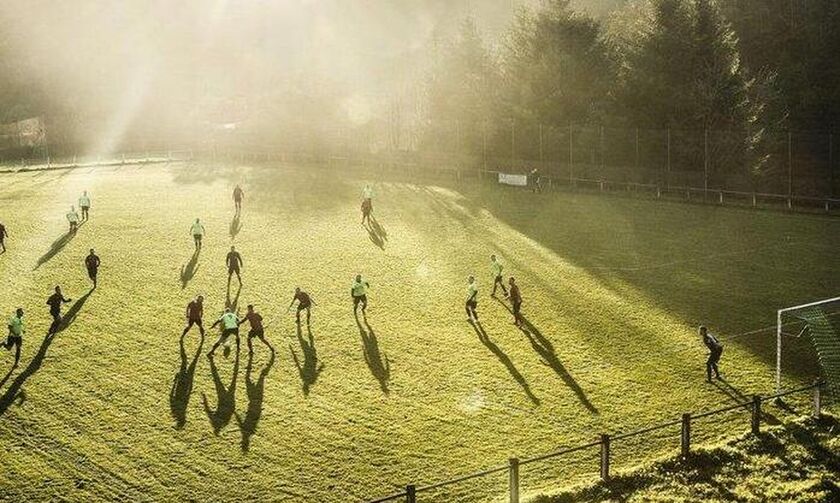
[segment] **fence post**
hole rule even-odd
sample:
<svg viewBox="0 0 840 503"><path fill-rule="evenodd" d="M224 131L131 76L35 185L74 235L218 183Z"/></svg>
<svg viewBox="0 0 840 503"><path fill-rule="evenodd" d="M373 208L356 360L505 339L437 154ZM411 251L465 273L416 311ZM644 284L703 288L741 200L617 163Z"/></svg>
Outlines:
<svg viewBox="0 0 840 503"><path fill-rule="evenodd" d="M408 485L406 488L406 503L416 503L416 489L415 485Z"/></svg>
<svg viewBox="0 0 840 503"><path fill-rule="evenodd" d="M684 413L682 416L681 441L681 455L684 459L688 457L690 453L690 439L691 417L691 413Z"/></svg>
<svg viewBox="0 0 840 503"><path fill-rule="evenodd" d="M509 481L510 503L519 503L519 462L518 458L509 458Z"/></svg>
<svg viewBox="0 0 840 503"><path fill-rule="evenodd" d="M761 404L761 397L758 395L753 395L752 404L751 430L754 435L758 435L760 432L760 426Z"/></svg>
<svg viewBox="0 0 840 503"><path fill-rule="evenodd" d="M637 126L635 129L635 157L634 161L635 165L635 173L638 177L639 167L639 129Z"/></svg>
<svg viewBox="0 0 840 503"><path fill-rule="evenodd" d="M571 122L569 124L569 175L570 185L574 186L574 175L573 152L573 126Z"/></svg>
<svg viewBox="0 0 840 503"><path fill-rule="evenodd" d="M720 192L719 190L719 204L723 204L724 202L723 193L722 189Z"/></svg>
<svg viewBox="0 0 840 503"><path fill-rule="evenodd" d="M708 128L705 128L704 131L704 198L704 202L706 201L708 189L709 164L708 155Z"/></svg>
<svg viewBox="0 0 840 503"><path fill-rule="evenodd" d="M822 381L818 380L815 383L813 401L813 418L821 418L821 389L823 385Z"/></svg>
<svg viewBox="0 0 840 503"><path fill-rule="evenodd" d="M792 209L792 187L793 183L792 160L792 134L789 130L788 135L788 198L787 203L788 209Z"/></svg>
<svg viewBox="0 0 840 503"><path fill-rule="evenodd" d="M487 126L486 121L482 125L482 144L483 148L482 152L483 160L483 168L486 172L487 168ZM481 173L479 170L479 176ZM480 175L479 178L480 180Z"/></svg>
<svg viewBox="0 0 840 503"><path fill-rule="evenodd" d="M601 478L604 482L609 481L610 477L609 471L610 467L610 435L606 434L601 434L600 439L601 437L601 471Z"/></svg>

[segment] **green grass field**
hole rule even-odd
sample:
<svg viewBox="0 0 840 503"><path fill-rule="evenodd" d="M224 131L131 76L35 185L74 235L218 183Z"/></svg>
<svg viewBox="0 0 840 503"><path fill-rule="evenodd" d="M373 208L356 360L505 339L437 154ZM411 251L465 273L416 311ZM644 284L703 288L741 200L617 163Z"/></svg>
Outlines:
<svg viewBox="0 0 840 503"><path fill-rule="evenodd" d="M593 440L598 433L625 431L728 403L738 396L772 392L775 352L773 326L776 308L838 295L840 219L566 193L536 194L487 184L424 184L374 179L379 233L372 235L360 225L358 208L364 177L286 167L212 166L195 163L0 175L0 218L9 228L8 251L0 256L0 309L7 318L18 305L27 310L28 331L20 367L6 376L0 389L0 500L182 500L357 501L388 494L409 483L428 484L507 462L507 457L535 455ZM185 303L202 292L208 319L220 313L227 300L256 305L268 322L267 335L277 353L257 343L253 358L245 350L209 361L204 355L218 335L210 331L202 342L196 329L179 345ZM531 493L597 477L597 451L522 469L523 488ZM505 304L490 298L489 254L497 253L521 286L529 330L516 329ZM678 448L678 430L614 446L616 469L628 468ZM425 501L482 501L498 499L506 487L505 473L425 495ZM728 384L705 384L705 350L695 332L700 322L723 337L727 346L721 367ZM54 338L44 338L50 321L44 302L56 283L74 300L70 324ZM817 370L804 342L792 340L784 362L786 383L810 383ZM736 412L696 427L695 441L716 440L748 429L748 413ZM311 328L297 332L293 315L284 313L298 284L316 299ZM92 219L67 241L64 214L86 188L93 198ZM372 283L367 323L355 321L348 291L357 271ZM466 323L463 304L467 275L479 278L481 330ZM228 292L224 257L231 243L244 255L244 287ZM92 293L81 261L92 246L102 258L99 287ZM190 223L200 216L208 229L203 250L194 265ZM242 219L236 223L230 193L237 182L247 191ZM0 352L1 377L13 358Z"/></svg>

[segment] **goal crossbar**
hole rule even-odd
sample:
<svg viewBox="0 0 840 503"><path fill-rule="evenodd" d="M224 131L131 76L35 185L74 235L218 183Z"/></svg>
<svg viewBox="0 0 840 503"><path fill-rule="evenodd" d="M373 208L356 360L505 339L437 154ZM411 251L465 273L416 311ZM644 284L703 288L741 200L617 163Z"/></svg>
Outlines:
<svg viewBox="0 0 840 503"><path fill-rule="evenodd" d="M782 318L785 313L818 306L835 302L840 302L840 297L833 297L835 298L826 299L781 309L777 310L777 336L776 381L776 391L777 393L781 392L781 366L783 326Z"/></svg>

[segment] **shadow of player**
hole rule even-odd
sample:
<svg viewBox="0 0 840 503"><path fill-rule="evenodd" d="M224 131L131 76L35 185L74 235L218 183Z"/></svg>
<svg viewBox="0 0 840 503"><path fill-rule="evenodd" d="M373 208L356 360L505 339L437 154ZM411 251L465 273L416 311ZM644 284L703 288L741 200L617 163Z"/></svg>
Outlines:
<svg viewBox="0 0 840 503"><path fill-rule="evenodd" d="M50 247L37 261L33 270L37 270L41 266L49 261L63 249L75 237L76 233L72 233L68 231L52 243Z"/></svg>
<svg viewBox="0 0 840 503"><path fill-rule="evenodd" d="M235 416L242 435L241 448L243 452L248 452L251 438L256 431L262 412L262 405L264 397L264 391L265 381L268 374L275 361L275 350L271 348L271 355L269 361L260 373L257 381L253 382L251 378L254 353L249 353L245 377L248 406L244 419L243 420L237 412Z"/></svg>
<svg viewBox="0 0 840 503"><path fill-rule="evenodd" d="M175 421L175 429L182 429L186 422L186 414L188 403L192 393L195 371L204 341L204 336L201 335L198 347L192 360L188 361L185 345L186 333L180 338L180 367L174 378L169 397L171 415Z"/></svg>
<svg viewBox="0 0 840 503"><path fill-rule="evenodd" d="M373 214L370 218L371 227L372 231L383 241L388 241L388 234L384 227L383 227Z"/></svg>
<svg viewBox="0 0 840 503"><path fill-rule="evenodd" d="M242 225L240 219L240 214L237 212L231 222L229 228L229 234L231 238L235 238L242 229Z"/></svg>
<svg viewBox="0 0 840 503"><path fill-rule="evenodd" d="M228 281L226 294L226 298L225 307L230 309L233 313L237 312L240 295L242 288L242 284L239 282L236 293L233 298L231 295L230 281Z"/></svg>
<svg viewBox="0 0 840 503"><path fill-rule="evenodd" d="M185 289L190 280L192 280L196 273L199 267L198 262L200 254L200 249L196 248L194 252L190 259L186 264L182 266L180 273L180 279L182 286L182 290Z"/></svg>
<svg viewBox="0 0 840 503"><path fill-rule="evenodd" d="M535 327L523 316L522 318L523 322L519 329L525 334L533 348L542 358L542 362L553 370L575 394L580 402L592 413L599 414L598 410L589 400L585 392L566 369L560 361L551 342L543 336L539 330Z"/></svg>
<svg viewBox="0 0 840 503"><path fill-rule="evenodd" d="M75 320L87 300L93 291L92 289L83 296L75 301L73 305L65 314L64 318L59 322L58 327L51 326L49 331L36 354L27 366L15 379L0 398L0 415L2 415L17 398L23 399L24 394L21 388L28 378L35 374L41 367L46 356L48 350L54 339L59 333L68 328ZM11 370L4 379L0 386L6 382L11 375Z"/></svg>
<svg viewBox="0 0 840 503"><path fill-rule="evenodd" d="M522 388L527 396L535 405L539 405L540 401L532 392L529 385L524 377L515 366L510 358L503 352L499 346L492 342L480 322L474 322L470 322L477 334L480 342L492 352L507 369L511 375Z"/></svg>
<svg viewBox="0 0 840 503"><path fill-rule="evenodd" d="M297 322L297 337L302 351L303 359L302 363L290 344L289 348L293 359L298 371L301 380L303 393L307 396L311 388L315 383L319 375L324 370L324 364L319 362L313 336L310 328L307 323L308 338L304 339L302 334L301 323Z"/></svg>
<svg viewBox="0 0 840 503"><path fill-rule="evenodd" d="M234 365L229 386L226 387L222 381L217 367L215 363L215 358L210 358L210 366L217 398L217 406L215 411L210 408L206 393L202 395L204 409L216 435L229 423L234 413L235 405L235 399L236 383L238 375L240 356L240 348L238 342L237 344Z"/></svg>
<svg viewBox="0 0 840 503"><path fill-rule="evenodd" d="M364 316L364 328L358 318L358 314L355 314L356 322L359 329L363 345L363 351L365 360L371 372L378 382L381 389L384 393L388 394L389 390L388 386L390 378L390 363L387 356L380 351L377 338L373 330Z"/></svg>
<svg viewBox="0 0 840 503"><path fill-rule="evenodd" d="M376 232L373 227L363 224L363 226L367 232L370 241L376 246L382 250L384 250L385 244L384 240Z"/></svg>

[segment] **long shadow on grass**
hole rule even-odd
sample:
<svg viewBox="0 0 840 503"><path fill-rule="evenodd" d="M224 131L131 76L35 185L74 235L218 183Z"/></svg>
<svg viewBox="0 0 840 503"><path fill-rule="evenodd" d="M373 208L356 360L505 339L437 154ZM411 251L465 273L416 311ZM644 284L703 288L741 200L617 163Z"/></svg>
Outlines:
<svg viewBox="0 0 840 503"><path fill-rule="evenodd" d="M836 221L808 216L791 216L732 208L706 207L675 202L655 201L583 194L558 196L548 194L537 203L530 194L487 185L479 185L467 192L453 187L466 197L462 201L473 226L481 210L487 210L497 219L571 263L582 268L595 279L616 290L629 287L650 299L651 304L663 307L676 318L694 323L698 320L713 322L723 332L735 333L760 326L763 306L784 306L832 296L832 286L837 284L837 258L824 238L837 233ZM769 337L752 337L736 343L769 363L775 363L775 340ZM794 351L790 368L794 374L809 375L811 360ZM788 243L779 243L778 236L787 234L794 238ZM714 246L689 246L693 243L714 243ZM773 271L772 283L763 273ZM722 317L720 313L734 313L734 316ZM431 199L442 199L430 191ZM823 240L813 244L815 236ZM462 215L449 212L456 219ZM662 252L670 250L673 258Z"/></svg>
<svg viewBox="0 0 840 503"><path fill-rule="evenodd" d="M238 307L238 303L243 284L239 283L235 294L232 298L231 295L230 281L229 279L227 286L225 307L230 309L232 312L236 312Z"/></svg>
<svg viewBox="0 0 840 503"><path fill-rule="evenodd" d="M193 387L195 369L200 356L204 340L204 336L200 335L200 340L194 356L189 362L185 346L185 342L186 334L182 334L180 341L180 367L174 378L169 397L171 415L175 421L175 425L176 429L182 429L186 423L186 411Z"/></svg>
<svg viewBox="0 0 840 503"><path fill-rule="evenodd" d="M251 438L256 431L262 412L262 407L264 396L265 381L268 374L275 361L275 352L273 348L270 348L271 355L269 361L260 373L257 381L253 382L251 378L252 373L254 352L249 352L248 360L245 377L246 385L246 391L248 399L248 406L244 420L237 412L235 416L242 435L241 448L243 452L248 452Z"/></svg>
<svg viewBox="0 0 840 503"><path fill-rule="evenodd" d="M289 349L300 376L302 388L304 395L308 396L310 390L317 380L319 375L324 370L324 364L319 362L315 345L314 337L308 324L307 327L308 338L304 339L301 328L301 323L297 323L297 336L301 349L303 357L302 363L290 344Z"/></svg>
<svg viewBox="0 0 840 503"><path fill-rule="evenodd" d="M230 383L227 387L222 381L218 369L215 362L215 357L210 358L210 364L211 372L217 397L217 405L215 410L210 408L209 402L206 394L202 394L204 409L216 435L228 424L233 416L235 408L235 395L240 359L240 349L239 344L237 341L236 353Z"/></svg>
<svg viewBox="0 0 840 503"><path fill-rule="evenodd" d="M371 229L383 242L388 240L388 233L375 216L372 213L370 219L371 225Z"/></svg>
<svg viewBox="0 0 840 503"><path fill-rule="evenodd" d="M519 328L525 334L533 348L542 357L542 362L553 370L575 394L579 400L591 413L598 414L598 410L589 400L585 392L561 363L551 342L523 315L522 317L523 323ZM512 314L511 308L501 300L497 298L495 300L507 309Z"/></svg>
<svg viewBox="0 0 840 503"><path fill-rule="evenodd" d="M235 238L242 229L242 225L240 219L240 214L236 213L230 224L229 229L229 234L231 238Z"/></svg>
<svg viewBox="0 0 840 503"><path fill-rule="evenodd" d="M193 279L199 267L198 262L200 255L200 249L196 248L190 259L186 264L182 266L180 273L180 279L182 286L182 290L186 288L187 284Z"/></svg>
<svg viewBox="0 0 840 503"><path fill-rule="evenodd" d="M34 374L40 369L49 348L56 336L71 325L80 311L93 290L90 290L87 294L75 301L72 307L68 310L59 326L55 331L51 331L44 339L36 354L24 370L14 379L5 392L0 398L0 416L4 413L15 400L18 396L23 397L22 387L28 378ZM4 384L11 374L11 371L3 381Z"/></svg>
<svg viewBox="0 0 840 503"><path fill-rule="evenodd" d="M752 402L752 398L748 396L735 387L725 379L721 378L719 379L713 379L712 383L731 400L737 403L748 404ZM762 407L761 413L763 420L770 425L776 425L781 424L781 421L774 415L768 412L766 407Z"/></svg>
<svg viewBox="0 0 840 503"><path fill-rule="evenodd" d="M373 227L363 224L363 226L368 233L369 240L376 246L382 250L384 250L385 245L384 241L380 235L375 231Z"/></svg>
<svg viewBox="0 0 840 503"><path fill-rule="evenodd" d="M390 378L390 363L387 356L380 351L377 338L373 330L364 316L364 328L358 317L358 314L354 314L357 325L359 329L363 345L363 351L365 360L371 372L378 382L382 391L387 394L390 392L388 386Z"/></svg>
<svg viewBox="0 0 840 503"><path fill-rule="evenodd" d="M76 234L68 231L52 243L49 249L37 261L33 270L37 270L41 266L49 261L63 249L74 238Z"/></svg>
<svg viewBox="0 0 840 503"><path fill-rule="evenodd" d="M480 322L470 322L479 337L479 341L492 352L507 369L511 375L523 389L528 398L536 405L540 405L540 401L532 392L529 385L524 377L518 370L508 356L503 352L499 346L492 342Z"/></svg>

